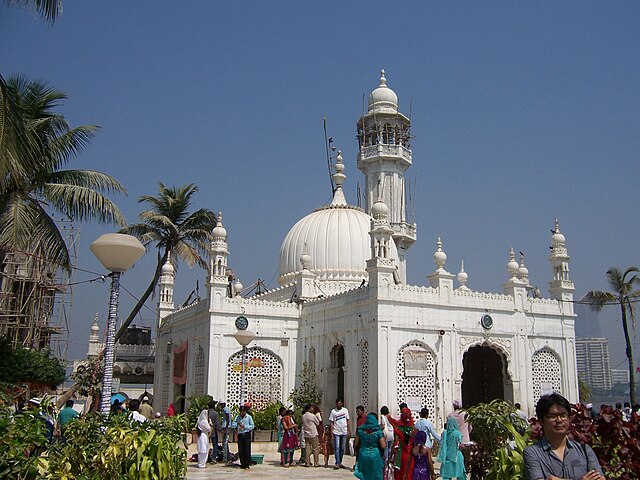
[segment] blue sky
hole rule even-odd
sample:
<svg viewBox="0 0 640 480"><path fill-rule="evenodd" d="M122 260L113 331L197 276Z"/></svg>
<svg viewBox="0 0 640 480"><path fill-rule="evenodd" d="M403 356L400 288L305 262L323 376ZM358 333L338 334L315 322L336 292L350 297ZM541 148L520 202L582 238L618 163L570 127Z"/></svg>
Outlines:
<svg viewBox="0 0 640 480"><path fill-rule="evenodd" d="M69 99L60 110L73 125L98 124L102 129L93 142L69 167L103 170L121 180L129 194L115 198L130 223L137 221L139 195L156 193L158 180L168 185L197 184L196 206L222 211L229 235L230 265L246 287L260 277L276 287L279 245L293 223L330 199L322 124L326 113L329 132L345 157L347 197L353 204L360 173L355 167L355 123L363 108L363 97L377 86L380 67L386 70L388 83L400 96L400 108L413 119L413 165L407 176L418 183L415 204L418 239L409 256L409 283L423 285L432 269L436 237L441 236L449 258L446 268L456 274L463 258L471 289L501 292L509 247L525 252L532 282L546 293L551 271L547 258L553 217L559 218L568 243L576 295L607 287L604 272L611 266L637 265L640 247L637 203L640 97L640 5L636 2L344 2L82 1L64 0L64 13L52 28L27 9L0 4L0 73L5 76L18 73L46 81L68 93ZM108 288L98 283L76 285L69 327L69 358L83 355L94 314L106 317ZM103 272L87 246L112 227L80 224L78 267L91 272ZM617 310L612 307L600 315L602 326L586 330L595 336L611 334L614 366L624 358ZM151 277L156 252L151 252L123 277L123 287L139 296ZM203 296L205 272L180 265L175 299L184 302L198 278ZM125 291L121 297L121 317L125 317L134 301ZM153 302L137 324L153 324ZM91 279L92 274L77 271L75 282Z"/></svg>

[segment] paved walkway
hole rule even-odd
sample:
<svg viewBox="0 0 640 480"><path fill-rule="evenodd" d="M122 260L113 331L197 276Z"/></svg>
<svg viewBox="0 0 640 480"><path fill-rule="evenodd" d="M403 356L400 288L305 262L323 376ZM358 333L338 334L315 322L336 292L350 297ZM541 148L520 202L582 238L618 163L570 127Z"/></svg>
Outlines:
<svg viewBox="0 0 640 480"><path fill-rule="evenodd" d="M350 469L335 470L331 468L336 458L332 456L329 460L329 468L297 466L286 468L280 466L280 454L272 449L268 444L263 448L258 444L253 443L252 454L265 454L263 464L256 465L247 470L242 470L237 462L232 467L221 464L212 465L208 464L205 469L198 469L196 462L187 462L187 480L202 480L206 479L219 480L250 479L313 479L319 480L324 479L355 479L352 470L355 458L351 456L345 456L342 463ZM189 456L195 452L195 448L190 445ZM298 459L301 451L297 450L294 459ZM324 457L320 455L321 464Z"/></svg>
<svg viewBox="0 0 640 480"><path fill-rule="evenodd" d="M343 463L348 469L334 470L332 467L336 458L332 455L329 459L329 468L315 467L296 466L285 468L280 466L280 454L276 451L277 443L252 443L252 454L264 454L263 464L256 465L247 470L242 470L237 461L232 467L220 463L215 465L209 464L203 469L197 468L197 462L187 462L187 480L203 480L207 479L216 480L255 479L313 479L317 480L332 479L355 479L352 470L356 458L352 456L344 456ZM188 451L189 457L195 452L195 445L191 444ZM300 458L300 451L296 450L294 459ZM235 444L230 444L231 451L236 451ZM324 463L324 457L320 454L320 463ZM435 468L437 474L440 465L436 463Z"/></svg>

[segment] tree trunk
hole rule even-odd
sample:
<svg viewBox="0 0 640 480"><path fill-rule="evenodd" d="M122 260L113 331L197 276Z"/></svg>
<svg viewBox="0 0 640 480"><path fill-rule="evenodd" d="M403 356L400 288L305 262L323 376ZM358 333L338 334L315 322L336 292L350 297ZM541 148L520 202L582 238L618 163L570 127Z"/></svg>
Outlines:
<svg viewBox="0 0 640 480"><path fill-rule="evenodd" d="M636 404L636 397L635 386L633 354L632 349L632 345L630 340L627 322L626 307L623 298L620 303L621 307L622 318L623 328L625 338L626 346L626 354L628 359L629 377L630 399L630 403L632 406Z"/></svg>
<svg viewBox="0 0 640 480"><path fill-rule="evenodd" d="M63 408L67 401L72 398L77 391L80 387L81 385L78 383L76 383L66 391L59 397L56 405L58 409L59 409Z"/></svg>
<svg viewBox="0 0 640 480"><path fill-rule="evenodd" d="M162 266L163 266L167 259L169 250L166 250L163 256L159 259L151 282L126 319L118 330L115 336L115 342L117 342L140 311L154 290L160 278Z"/></svg>

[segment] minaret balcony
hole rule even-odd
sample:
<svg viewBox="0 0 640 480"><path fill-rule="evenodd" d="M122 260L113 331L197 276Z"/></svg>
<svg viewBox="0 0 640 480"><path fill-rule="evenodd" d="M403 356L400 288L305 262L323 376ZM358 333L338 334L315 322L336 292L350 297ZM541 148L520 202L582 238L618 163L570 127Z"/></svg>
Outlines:
<svg viewBox="0 0 640 480"><path fill-rule="evenodd" d="M392 236L395 240L399 240L403 242L407 247L415 243L417 236L417 229L415 224L411 224L404 222L391 222L390 225L394 232Z"/></svg>
<svg viewBox="0 0 640 480"><path fill-rule="evenodd" d="M410 149L402 145L386 144L379 144L363 147L361 148L358 154L357 161L359 169L362 163L377 162L381 160L386 160L398 162L407 169L412 163L412 154Z"/></svg>

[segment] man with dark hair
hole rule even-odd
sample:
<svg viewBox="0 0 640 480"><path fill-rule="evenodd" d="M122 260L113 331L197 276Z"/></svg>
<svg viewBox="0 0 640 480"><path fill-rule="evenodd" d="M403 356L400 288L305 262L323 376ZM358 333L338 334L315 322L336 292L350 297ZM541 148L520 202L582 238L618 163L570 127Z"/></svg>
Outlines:
<svg viewBox="0 0 640 480"><path fill-rule="evenodd" d="M129 417L131 420L135 420L139 423L143 423L147 421L146 417L139 413L140 401L137 399L132 399L129 403L129 411L130 409Z"/></svg>
<svg viewBox="0 0 640 480"><path fill-rule="evenodd" d="M75 419L79 417L79 414L73 409L74 401L69 398L66 403L64 408L60 412L58 415L58 422L60 429L60 435L64 441L64 432L66 425Z"/></svg>
<svg viewBox="0 0 640 480"><path fill-rule="evenodd" d="M434 443L434 440L439 443L441 439L437 432L433 423L429 419L428 421L429 411L427 407L423 407L420 412L420 419L415 423L414 428L417 431L421 431L425 432L426 436L426 440L424 444L425 447L431 449Z"/></svg>
<svg viewBox="0 0 640 480"><path fill-rule="evenodd" d="M218 442L218 432L221 428L220 420L219 415L216 409L217 402L215 400L211 400L208 404L208 411L209 421L211 425L211 433L210 438L212 445L212 451L209 460L210 463L215 464L217 463L218 449L219 451Z"/></svg>
<svg viewBox="0 0 640 480"><path fill-rule="evenodd" d="M302 417L302 429L306 447L305 454L305 464L308 468L312 466L311 459L311 455L313 452L315 466L319 468L319 449L318 428L320 421L316 415L315 407L310 404L307 404L304 409L304 413Z"/></svg>
<svg viewBox="0 0 640 480"><path fill-rule="evenodd" d="M238 453L240 464L242 469L249 469L251 465L251 433L254 428L254 424L252 416L249 414L250 404L245 404L239 407L239 415L234 419L237 426L238 438Z"/></svg>
<svg viewBox="0 0 640 480"><path fill-rule="evenodd" d="M334 469L347 468L341 463L346 449L347 438L351 436L350 424L349 421L350 419L348 410L344 407L342 398L336 398L336 408L331 411L329 419L332 437L334 442L335 462Z"/></svg>
<svg viewBox="0 0 640 480"><path fill-rule="evenodd" d="M542 423L544 438L538 442L527 447L524 452L526 480L605 480L602 470L594 453L590 446L574 441L568 437L569 431L571 406L567 399L556 393L541 396L536 406L536 417Z"/></svg>

